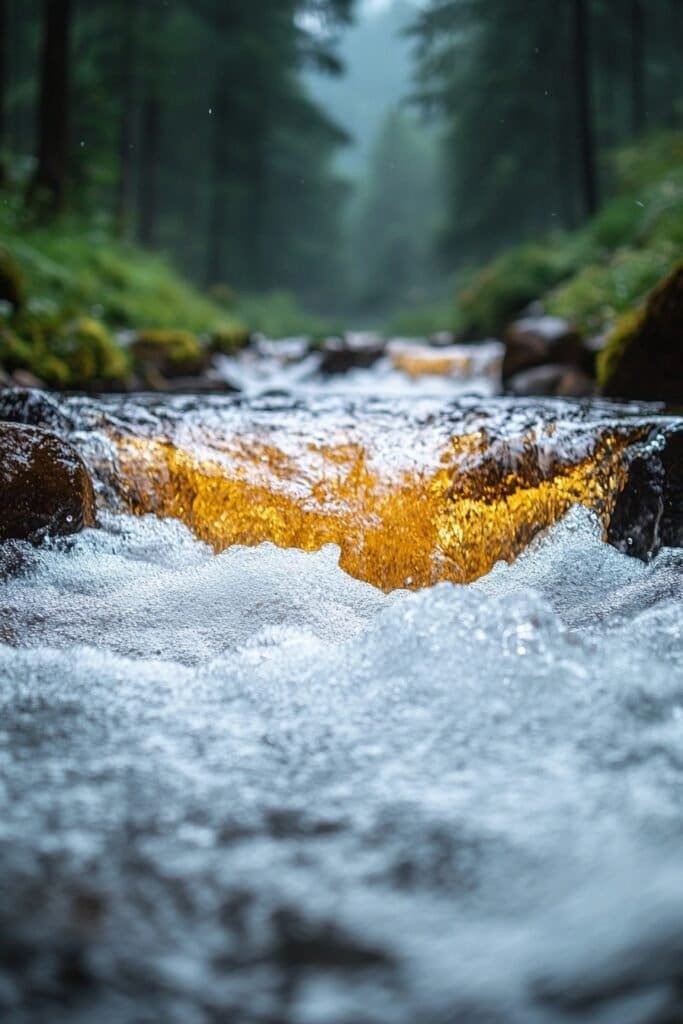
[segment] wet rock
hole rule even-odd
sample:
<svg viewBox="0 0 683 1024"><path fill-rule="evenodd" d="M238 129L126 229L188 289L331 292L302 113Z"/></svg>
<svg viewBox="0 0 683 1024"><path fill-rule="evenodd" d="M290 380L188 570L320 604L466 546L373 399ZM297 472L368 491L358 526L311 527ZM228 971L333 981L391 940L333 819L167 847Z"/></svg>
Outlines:
<svg viewBox="0 0 683 1024"><path fill-rule="evenodd" d="M596 387L594 379L581 369L577 367L568 366L564 368L564 372L557 386L556 394L561 397L572 398L592 397L595 393Z"/></svg>
<svg viewBox="0 0 683 1024"><path fill-rule="evenodd" d="M14 383L17 387L33 390L43 390L45 386L44 382L31 372L24 369L18 369L13 372L12 377Z"/></svg>
<svg viewBox="0 0 683 1024"><path fill-rule="evenodd" d="M48 535L66 535L80 531L83 527L93 525L95 520L93 488L87 469L75 449L56 435L35 427L0 422L0 541L18 539L36 542Z"/></svg>
<svg viewBox="0 0 683 1024"><path fill-rule="evenodd" d="M568 398L589 397L594 394L595 388L593 380L579 368L560 364L552 363L523 370L511 377L507 383L507 391L514 396L523 397L539 396L550 397L558 396Z"/></svg>
<svg viewBox="0 0 683 1024"><path fill-rule="evenodd" d="M644 310L628 313L619 321L598 358L598 378L602 392L606 396L632 399L661 400L675 404L683 404L683 262L651 295Z"/></svg>
<svg viewBox="0 0 683 1024"><path fill-rule="evenodd" d="M71 418L60 406L57 399L48 393L41 391L16 387L0 391L0 421L23 424L48 428L62 433L71 428L73 424Z"/></svg>
<svg viewBox="0 0 683 1024"><path fill-rule="evenodd" d="M623 552L647 560L662 547L683 547L683 429L668 434L657 450L647 449L631 460L627 484L619 494L611 520L608 535L608 541Z"/></svg>
<svg viewBox="0 0 683 1024"><path fill-rule="evenodd" d="M341 338L329 338L322 345L322 359L320 365L320 372L325 375L343 374L353 369L369 369L384 355L385 341L380 335L372 333L350 333Z"/></svg>
<svg viewBox="0 0 683 1024"><path fill-rule="evenodd" d="M579 334L567 321L559 317L545 315L527 317L516 321L509 326L505 334L506 352L503 368L503 375L505 380L526 369L548 363L559 364L572 364L579 361L581 354L581 342Z"/></svg>

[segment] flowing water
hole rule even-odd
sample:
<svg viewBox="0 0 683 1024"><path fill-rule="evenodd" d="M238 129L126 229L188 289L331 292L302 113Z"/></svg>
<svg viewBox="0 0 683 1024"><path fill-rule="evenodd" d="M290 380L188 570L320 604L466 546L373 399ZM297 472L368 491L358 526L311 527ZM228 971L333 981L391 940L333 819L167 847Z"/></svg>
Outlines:
<svg viewBox="0 0 683 1024"><path fill-rule="evenodd" d="M48 423L75 443L95 474L101 528L36 549L17 543L2 550L0 645L0 1020L18 1024L435 1024L571 1022L669 1024L683 1019L683 564L680 542L680 466L667 451L680 422L642 409L609 405L412 398L403 403L319 396L310 398L25 401L20 416Z"/></svg>

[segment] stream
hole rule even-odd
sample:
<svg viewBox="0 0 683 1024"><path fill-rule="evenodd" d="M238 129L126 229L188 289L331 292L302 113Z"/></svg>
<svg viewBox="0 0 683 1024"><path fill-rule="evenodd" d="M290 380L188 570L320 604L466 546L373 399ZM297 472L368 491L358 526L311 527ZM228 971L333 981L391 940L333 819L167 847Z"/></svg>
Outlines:
<svg viewBox="0 0 683 1024"><path fill-rule="evenodd" d="M0 416L46 425L74 443L94 475L100 527L36 548L17 542L0 547L0 1020L13 1024L564 1024L672 1024L683 1019L683 559L681 548L680 420L653 408L602 403L444 395L444 387L368 398L374 371L348 395L311 390L234 397L0 397Z"/></svg>

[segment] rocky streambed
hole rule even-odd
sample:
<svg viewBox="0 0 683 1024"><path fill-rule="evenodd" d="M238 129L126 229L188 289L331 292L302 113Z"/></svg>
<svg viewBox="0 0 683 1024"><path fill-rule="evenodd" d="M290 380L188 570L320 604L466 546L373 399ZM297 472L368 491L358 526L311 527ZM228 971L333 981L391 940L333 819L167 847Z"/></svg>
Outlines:
<svg viewBox="0 0 683 1024"><path fill-rule="evenodd" d="M683 605L681 420L641 406L556 401L314 398L61 398L3 393L0 417L58 433L93 477L98 523L74 536L0 544L0 1018L21 1024L244 1022L319 1024L438 1022L674 1022L683 1016L680 961L683 930Z"/></svg>

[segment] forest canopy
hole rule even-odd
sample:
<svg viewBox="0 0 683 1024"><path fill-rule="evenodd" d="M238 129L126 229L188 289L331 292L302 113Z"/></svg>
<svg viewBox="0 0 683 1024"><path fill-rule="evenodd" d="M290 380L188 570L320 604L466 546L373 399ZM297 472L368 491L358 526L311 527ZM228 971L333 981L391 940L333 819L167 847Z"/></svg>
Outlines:
<svg viewBox="0 0 683 1024"><path fill-rule="evenodd" d="M124 240L170 255L176 266L199 286L223 297L292 293L304 307L325 315L381 319L402 306L446 299L457 273L489 259L507 246L578 228L606 205L621 186L615 152L658 133L679 131L683 114L683 3L672 0L394 0L375 23L413 53L414 78L387 106L366 163L351 173L339 155L353 144L353 123L342 124L315 84L322 75L341 81L349 25L369 19L364 3L345 0L0 0L0 151L3 180L32 223L48 224L56 217L80 218ZM373 106L373 95L356 96L356 108Z"/></svg>

